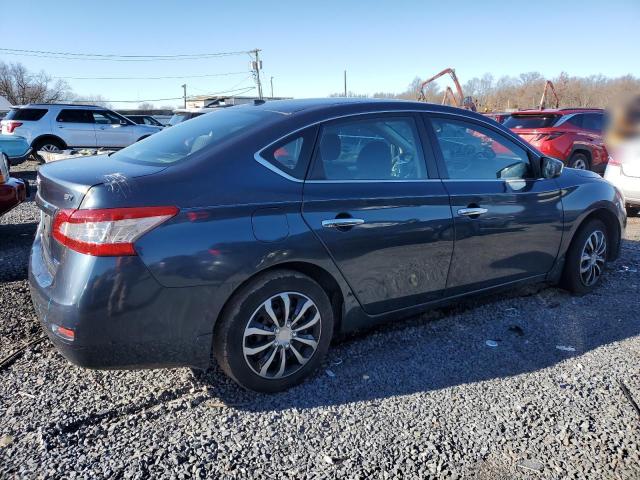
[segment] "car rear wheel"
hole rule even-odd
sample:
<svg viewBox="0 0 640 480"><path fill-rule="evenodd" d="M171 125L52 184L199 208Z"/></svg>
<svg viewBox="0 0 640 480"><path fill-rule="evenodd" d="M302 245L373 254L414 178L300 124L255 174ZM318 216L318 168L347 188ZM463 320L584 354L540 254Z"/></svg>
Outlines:
<svg viewBox="0 0 640 480"><path fill-rule="evenodd" d="M33 146L33 154L36 159L42 161L43 159L39 156L38 152L42 151L50 153L55 153L59 152L65 148L65 146L63 142L54 138L47 138L36 141Z"/></svg>
<svg viewBox="0 0 640 480"><path fill-rule="evenodd" d="M603 274L609 249L609 239L606 226L602 221L593 218L580 228L573 240L566 257L562 281L562 286L573 293L584 294L593 290L600 281Z"/></svg>
<svg viewBox="0 0 640 480"><path fill-rule="evenodd" d="M287 389L299 383L307 377L319 366L329 347L333 331L333 311L328 297L322 288L309 277L294 271L281 270L267 273L255 279L236 293L226 308L214 334L214 354L222 370L244 388L261 392L275 392Z"/></svg>
<svg viewBox="0 0 640 480"><path fill-rule="evenodd" d="M589 160L585 154L577 153L572 156L568 165L572 168L586 170L590 170L590 164Z"/></svg>

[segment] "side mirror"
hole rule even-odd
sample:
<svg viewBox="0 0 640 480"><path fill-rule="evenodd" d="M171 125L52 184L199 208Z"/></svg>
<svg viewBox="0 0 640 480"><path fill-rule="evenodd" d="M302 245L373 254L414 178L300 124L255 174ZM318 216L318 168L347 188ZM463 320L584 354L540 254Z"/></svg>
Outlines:
<svg viewBox="0 0 640 480"><path fill-rule="evenodd" d="M564 167L564 163L557 159L549 157L542 157L542 176L547 179L556 178L561 174Z"/></svg>

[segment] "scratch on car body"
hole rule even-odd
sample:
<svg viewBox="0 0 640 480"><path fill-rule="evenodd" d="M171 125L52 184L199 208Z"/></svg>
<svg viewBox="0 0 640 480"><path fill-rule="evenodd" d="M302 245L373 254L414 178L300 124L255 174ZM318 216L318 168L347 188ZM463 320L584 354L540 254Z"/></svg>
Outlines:
<svg viewBox="0 0 640 480"><path fill-rule="evenodd" d="M120 194L125 197L131 192L131 188L130 181L128 177L122 173L115 172L117 173L107 174L103 176L103 180L106 187L113 193Z"/></svg>

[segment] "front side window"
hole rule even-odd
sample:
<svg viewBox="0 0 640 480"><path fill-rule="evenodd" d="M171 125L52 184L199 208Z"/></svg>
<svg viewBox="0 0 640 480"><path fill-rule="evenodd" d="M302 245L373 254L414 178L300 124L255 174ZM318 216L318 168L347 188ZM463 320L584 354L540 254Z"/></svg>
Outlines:
<svg viewBox="0 0 640 480"><path fill-rule="evenodd" d="M328 123L322 127L314 162L314 166L311 178L318 180L401 180L423 179L427 177L424 157L414 119L410 117L394 117L384 118L365 118Z"/></svg>
<svg viewBox="0 0 640 480"><path fill-rule="evenodd" d="M92 111L91 113L93 117L94 123L99 124L121 124L121 119L116 115L107 111Z"/></svg>
<svg viewBox="0 0 640 480"><path fill-rule="evenodd" d="M448 175L450 179L478 180L499 179L524 179L533 177L531 166L526 150L494 131L471 123L455 120L435 118L432 123L440 148Z"/></svg>
<svg viewBox="0 0 640 480"><path fill-rule="evenodd" d="M603 121L604 119L602 114L598 113L591 113L586 115L585 113L583 123L583 128L594 131L599 132L603 131Z"/></svg>

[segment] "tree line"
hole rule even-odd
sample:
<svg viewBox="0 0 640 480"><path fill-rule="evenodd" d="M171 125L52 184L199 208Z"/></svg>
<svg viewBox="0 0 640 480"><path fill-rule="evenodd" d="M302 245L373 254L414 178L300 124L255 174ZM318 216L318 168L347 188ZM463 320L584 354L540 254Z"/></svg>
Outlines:
<svg viewBox="0 0 640 480"><path fill-rule="evenodd" d="M464 95L473 97L479 111L498 111L537 108L547 79L538 72L529 72L514 76L504 76L497 79L489 73L470 79L462 84ZM20 63L8 64L0 61L0 94L12 104L71 102L95 104L109 106L108 101L99 95L84 95L78 98L66 81L53 78L42 71L37 73L30 72ZM630 75L614 78L597 75L584 77L572 76L564 72L552 79L560 101L560 107L595 107L604 108L613 103L615 99L625 95L640 94L640 78ZM422 78L416 77L403 92L397 93L378 92L372 95L375 98L418 99ZM438 82L429 84L425 91L426 100L433 103L442 103L447 77L443 77ZM348 92L348 96L368 97L356 92ZM553 105L550 91L547 98L547 106ZM149 109L151 104L140 104L140 108ZM333 98L343 94L332 94Z"/></svg>
<svg viewBox="0 0 640 480"><path fill-rule="evenodd" d="M559 107L581 107L604 108L614 103L617 98L640 94L640 78L629 75L613 78L606 77L602 75L593 75L585 77L571 76L565 72L551 79L545 77L538 72L529 72L514 76L504 76L497 79L489 72L480 77L475 77L462 83L463 94L473 98L479 111L498 111L537 108L547 80L552 80L559 99ZM374 98L418 99L422 78L416 77L404 91L399 93L378 92L373 94ZM425 90L426 100L433 103L441 103L444 96L446 85L454 86L448 77L442 77L439 81L428 84ZM546 103L547 107L553 106L553 96L549 90ZM349 92L351 96L366 96Z"/></svg>

